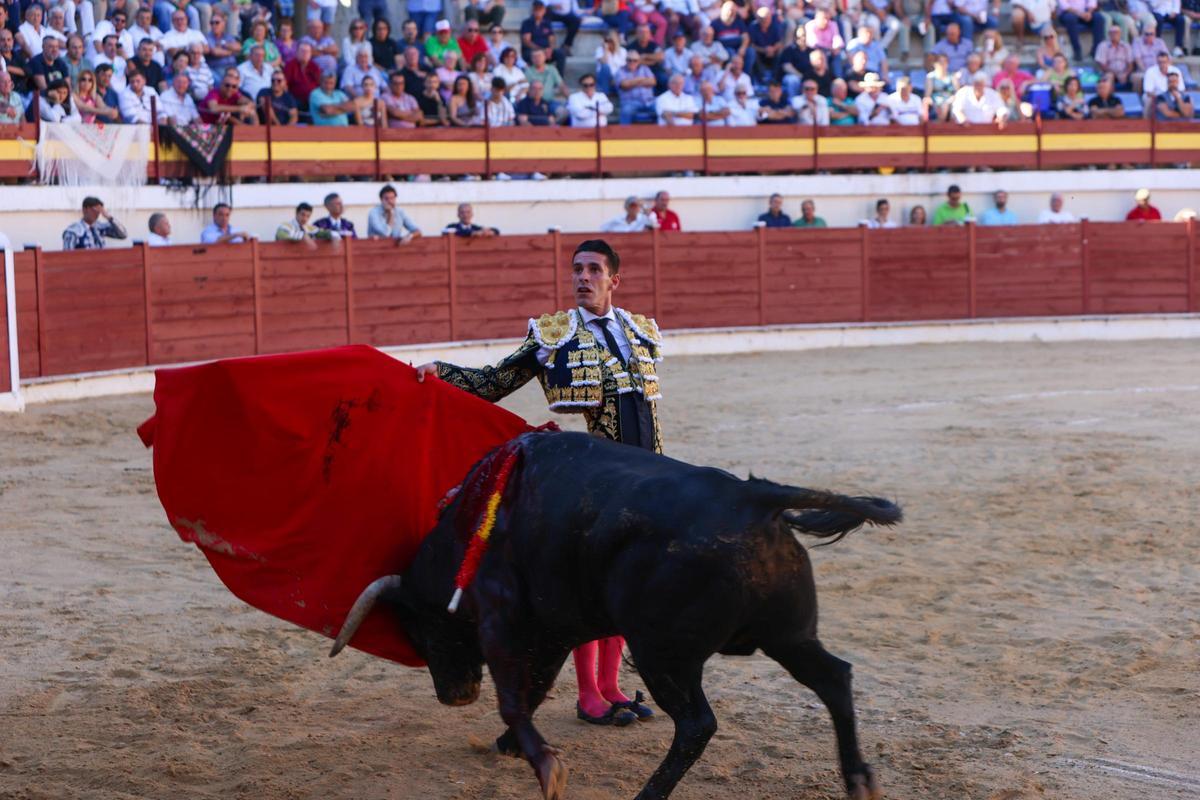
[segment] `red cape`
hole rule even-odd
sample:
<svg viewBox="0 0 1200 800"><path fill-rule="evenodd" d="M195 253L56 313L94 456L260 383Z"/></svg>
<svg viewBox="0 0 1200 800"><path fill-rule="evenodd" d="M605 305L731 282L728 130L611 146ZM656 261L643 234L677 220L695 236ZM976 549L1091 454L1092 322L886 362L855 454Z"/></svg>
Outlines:
<svg viewBox="0 0 1200 800"><path fill-rule="evenodd" d="M152 446L156 487L170 523L182 539L198 545L229 590L252 606L327 636L335 636L357 596L374 578L404 571L436 521L438 502L465 478L471 466L490 450L530 428L520 417L435 379L418 385L413 368L365 345L328 350L219 361L197 366L156 371L156 414L137 429L145 445ZM367 618L351 646L411 666L424 665L401 630L379 610ZM447 601L455 587L447 585Z"/></svg>

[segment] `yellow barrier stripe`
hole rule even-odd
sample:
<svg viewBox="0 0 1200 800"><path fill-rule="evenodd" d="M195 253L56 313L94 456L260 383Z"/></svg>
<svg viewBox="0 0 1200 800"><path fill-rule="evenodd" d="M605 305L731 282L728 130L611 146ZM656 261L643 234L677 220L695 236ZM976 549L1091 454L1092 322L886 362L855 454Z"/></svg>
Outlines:
<svg viewBox="0 0 1200 800"><path fill-rule="evenodd" d="M637 139L635 140L602 140L602 154L605 158L618 157L703 157L703 139Z"/></svg>
<svg viewBox="0 0 1200 800"><path fill-rule="evenodd" d="M1185 132L1166 132L1156 134L1156 150L1200 150L1200 132L1195 133Z"/></svg>
<svg viewBox="0 0 1200 800"><path fill-rule="evenodd" d="M884 154L923 154L924 148L922 138L918 136L892 137L880 137L865 136L861 137L833 138L819 137L818 149L819 155L861 155Z"/></svg>
<svg viewBox="0 0 1200 800"><path fill-rule="evenodd" d="M36 145L36 141L27 141L23 142L17 139L4 139L0 141L0 160L11 160L30 161L34 154L34 148Z"/></svg>
<svg viewBox="0 0 1200 800"><path fill-rule="evenodd" d="M375 157L375 145L373 141L359 142L321 141L316 142L274 141L272 145L272 156L274 160L289 161L373 161Z"/></svg>
<svg viewBox="0 0 1200 800"><path fill-rule="evenodd" d="M485 160L486 154L484 142L450 141L383 141L380 146L381 160L427 161Z"/></svg>
<svg viewBox="0 0 1200 800"><path fill-rule="evenodd" d="M813 145L811 138L793 138L791 139L708 139L708 151L710 157L803 156L808 157L812 155Z"/></svg>
<svg viewBox="0 0 1200 800"><path fill-rule="evenodd" d="M1011 153L1037 153L1037 138L1035 134L1005 136L1001 135L989 136L941 136L934 134L929 137L929 152L933 154L994 153L998 152Z"/></svg>
<svg viewBox="0 0 1200 800"><path fill-rule="evenodd" d="M492 141L491 146L491 160L531 160L544 159L567 160L577 159L582 160L596 160L596 142L562 141L528 142L506 141Z"/></svg>
<svg viewBox="0 0 1200 800"><path fill-rule="evenodd" d="M1042 150L1047 151L1128 150L1147 149L1151 147L1151 136L1149 132L1135 133L1098 133L1044 134L1042 140Z"/></svg>

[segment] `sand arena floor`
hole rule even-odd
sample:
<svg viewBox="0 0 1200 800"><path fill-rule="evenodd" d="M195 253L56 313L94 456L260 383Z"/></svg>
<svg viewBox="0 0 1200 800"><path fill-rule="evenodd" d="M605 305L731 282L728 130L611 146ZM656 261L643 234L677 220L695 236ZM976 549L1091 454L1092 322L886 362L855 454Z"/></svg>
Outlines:
<svg viewBox="0 0 1200 800"><path fill-rule="evenodd" d="M1200 350L1193 341L1118 344L928 346L667 360L663 366L666 446L675 457L798 484L888 495L904 503L909 518L898 530L858 532L834 547L815 549L823 639L830 650L854 663L861 738L890 798L1079 799L1200 797L1200 737ZM501 729L491 689L466 710L438 707L427 676L351 651L330 661L327 641L243 605L223 588L196 548L182 544L168 527L155 495L149 461L132 429L152 411L149 396L39 406L0 421L0 798L531 798L539 796L533 775L522 762L476 753L470 742L491 740ZM677 798L839 798L832 726L814 696L762 657L712 659L705 682L722 728L681 786ZM666 750L672 728L666 718L630 730L596 729L573 719L573 677L568 669L537 718L541 730L566 753L572 799L633 797ZM537 391L527 388L508 404L534 422L548 417Z"/></svg>

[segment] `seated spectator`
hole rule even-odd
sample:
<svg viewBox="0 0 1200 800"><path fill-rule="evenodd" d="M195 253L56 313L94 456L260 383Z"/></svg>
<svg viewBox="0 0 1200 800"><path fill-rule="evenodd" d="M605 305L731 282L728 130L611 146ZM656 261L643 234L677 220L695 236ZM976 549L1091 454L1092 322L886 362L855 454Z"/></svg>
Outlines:
<svg viewBox="0 0 1200 800"><path fill-rule="evenodd" d="M422 91L415 96L422 115L422 126L445 126L449 124L449 115L440 90L440 77L434 72L429 72L425 78Z"/></svg>
<svg viewBox="0 0 1200 800"><path fill-rule="evenodd" d="M750 127L758 125L759 105L758 100L754 97L743 87L739 86L735 90L734 100L727 105L728 116L727 125L735 127Z"/></svg>
<svg viewBox="0 0 1200 800"><path fill-rule="evenodd" d="M315 222L315 227L320 230L327 231L339 238L353 239L357 238L354 224L343 216L344 204L341 197L336 193L330 193L324 198L323 205L329 214Z"/></svg>
<svg viewBox="0 0 1200 800"><path fill-rule="evenodd" d="M1022 122L1032 119L1034 112L1031 103L1021 101L1016 92L1012 80L1005 79L1001 81L997 89L997 93L1006 111L1006 122Z"/></svg>
<svg viewBox="0 0 1200 800"><path fill-rule="evenodd" d="M657 86L664 86L669 76L665 70L664 65L665 54L662 47L651 35L649 25L641 24L637 26L634 39L627 44L627 55L635 52L641 55L641 63L652 71L657 81Z"/></svg>
<svg viewBox="0 0 1200 800"><path fill-rule="evenodd" d="M812 51L807 45L804 27L800 26L796 28L793 42L781 52L778 62L777 71L785 96L789 100L800 92L801 85L804 79L812 75L812 65L810 57Z"/></svg>
<svg viewBox="0 0 1200 800"><path fill-rule="evenodd" d="M136 57L128 63L128 68L136 69L142 72L146 78L147 85L156 89L160 94L166 89L167 83L163 69L155 59L157 54L153 40L144 39L138 45Z"/></svg>
<svg viewBox="0 0 1200 800"><path fill-rule="evenodd" d="M1088 115L1093 119L1121 119L1125 117L1125 110L1121 99L1114 94L1114 82L1111 75L1107 75L1096 85L1096 94L1088 102Z"/></svg>
<svg viewBox="0 0 1200 800"><path fill-rule="evenodd" d="M488 238L499 235L499 230L494 227L483 227L473 222L473 206L469 203L460 203L457 208L457 220L445 226L442 233L448 233L458 237L467 238Z"/></svg>
<svg viewBox="0 0 1200 800"><path fill-rule="evenodd" d="M793 222L793 227L804 228L823 228L827 227L826 221L822 217L816 216L815 209L815 202L811 199L805 199L801 204L801 216Z"/></svg>
<svg viewBox="0 0 1200 800"><path fill-rule="evenodd" d="M477 127L483 125L483 112L484 102L476 96L473 84L467 76L459 75L454 81L451 95L447 108L450 125L462 127Z"/></svg>
<svg viewBox="0 0 1200 800"><path fill-rule="evenodd" d="M866 53L860 50L850 56L850 64L844 71L842 76L847 84L850 97L856 99L864 90L862 83L870 72L866 66Z"/></svg>
<svg viewBox="0 0 1200 800"><path fill-rule="evenodd" d="M688 69L684 74L684 92L695 98L699 98L701 91L701 85L706 82L711 82L715 85L720 73L711 67L706 65L700 56L693 55L690 60Z"/></svg>
<svg viewBox="0 0 1200 800"><path fill-rule="evenodd" d="M28 60L22 52L14 49L14 37L10 30L0 27L0 61L13 82L15 91L19 94L28 94Z"/></svg>
<svg viewBox="0 0 1200 800"><path fill-rule="evenodd" d="M663 231L677 231L681 230L680 220L676 212L669 209L670 197L669 192L661 190L656 193L652 209L656 222L656 227Z"/></svg>
<svg viewBox="0 0 1200 800"><path fill-rule="evenodd" d="M667 20L659 10L657 0L628 0L627 4L632 15L632 21L638 26L646 25L647 29L653 31L653 38L660 51L665 47L665 39L667 31ZM655 67L647 62L647 66Z"/></svg>
<svg viewBox="0 0 1200 800"><path fill-rule="evenodd" d="M478 21L481 25L496 27L500 25L506 13L505 0L466 0L463 9L464 19Z"/></svg>
<svg viewBox="0 0 1200 800"><path fill-rule="evenodd" d="M691 61L694 55L688 46L687 32L680 28L674 34L672 46L664 52L663 65L667 75L682 74L689 72Z"/></svg>
<svg viewBox="0 0 1200 800"><path fill-rule="evenodd" d="M465 73L472 83L478 97L486 97L490 92L493 76L490 67L489 56L485 53L478 53L470 64L470 69Z"/></svg>
<svg viewBox="0 0 1200 800"><path fill-rule="evenodd" d="M345 68L358 63L358 52L367 52L369 63L373 64L373 52L371 44L367 37L367 22L363 19L355 19L350 22L347 35L342 40L339 50L340 66Z"/></svg>
<svg viewBox="0 0 1200 800"><path fill-rule="evenodd" d="M120 122L119 108L120 104L120 95L111 84L113 71L111 65L103 64L97 67L95 72L96 82L96 95L108 108L117 110L118 114L113 121Z"/></svg>
<svg viewBox="0 0 1200 800"><path fill-rule="evenodd" d="M961 125L986 124L1004 124L1007 120L1008 110L996 91L988 86L986 77L977 75L972 86L963 87L955 94L951 110L954 121Z"/></svg>
<svg viewBox="0 0 1200 800"><path fill-rule="evenodd" d="M119 106L122 119L125 123L134 124L150 124L152 120L152 100L156 103L157 93L153 88L146 85L145 78L140 72L134 71L127 75L127 88L120 94Z"/></svg>
<svg viewBox="0 0 1200 800"><path fill-rule="evenodd" d="M159 212L152 213L148 220L148 226L149 234L147 238L147 244L152 247L165 246L173 245L170 239L171 231L171 226L168 218L166 214Z"/></svg>
<svg viewBox="0 0 1200 800"><path fill-rule="evenodd" d="M272 76L276 73L274 69L266 60L266 50L260 45L255 45L250 51L249 58L237 67L242 89L249 97L256 98L264 91L270 89Z"/></svg>
<svg viewBox="0 0 1200 800"><path fill-rule="evenodd" d="M299 43L294 37L293 23L288 16L278 21L274 43L279 52L281 61L284 67L297 57Z"/></svg>
<svg viewBox="0 0 1200 800"><path fill-rule="evenodd" d="M923 99L919 97L912 91L911 80L908 76L900 76L896 81L897 90L889 96L889 104L892 109L895 122L900 125L909 126L918 126L927 120L926 109Z"/></svg>
<svg viewBox="0 0 1200 800"><path fill-rule="evenodd" d="M318 229L309 222L313 210L311 205L305 202L300 202L297 206L293 217L279 225L275 233L274 240L278 242L299 242L312 246L316 238L330 239L336 236L332 231Z"/></svg>
<svg viewBox="0 0 1200 800"><path fill-rule="evenodd" d="M72 35L68 40L66 56L64 58L68 68L68 78L71 85L76 87L79 76L85 71L93 71L94 67L93 62L85 56L83 39L77 35Z"/></svg>
<svg viewBox="0 0 1200 800"><path fill-rule="evenodd" d="M962 193L959 185L951 185L947 190L947 201L938 206L935 210L932 222L933 226L950 225L963 225L969 218L973 216L969 204L962 200Z"/></svg>
<svg viewBox="0 0 1200 800"><path fill-rule="evenodd" d="M730 60L727 67L720 75L715 84L717 92L723 95L728 102L732 100L738 87L744 88L748 94L752 94L754 89L751 77L743 70L743 58L735 55Z"/></svg>
<svg viewBox="0 0 1200 800"><path fill-rule="evenodd" d="M515 103L519 102L528 90L529 81L525 74L524 69L517 67L518 54L514 48L508 48L501 53L500 63L493 72L494 77L498 77L504 80L508 89L508 98Z"/></svg>
<svg viewBox="0 0 1200 800"><path fill-rule="evenodd" d="M814 49L810 53L810 73L808 78L816 82L820 95L829 97L836 77L829 65L828 60L823 51Z"/></svg>
<svg viewBox="0 0 1200 800"><path fill-rule="evenodd" d="M599 91L605 94L611 94L613 90L613 83L616 73L625 66L627 57L627 50L622 44L618 33L614 30L609 30L605 35L601 44L597 46L595 53L597 68L596 73Z"/></svg>
<svg viewBox="0 0 1200 800"><path fill-rule="evenodd" d="M229 68L224 72L220 85L212 89L199 106L201 121L212 124L246 124L253 125L257 123L254 100L240 90L240 76L236 68Z"/></svg>
<svg viewBox="0 0 1200 800"><path fill-rule="evenodd" d="M1079 120L1085 119L1087 115L1087 107L1079 79L1075 75L1066 80L1064 93L1059 97L1057 104L1057 112L1060 118L1064 119Z"/></svg>
<svg viewBox="0 0 1200 800"><path fill-rule="evenodd" d="M802 125L827 125L831 124L829 101L818 93L817 83L811 79L807 79L803 84L801 93L791 100L792 107L795 112L798 123ZM846 83L839 78L835 85L840 85L844 94L846 88Z"/></svg>
<svg viewBox="0 0 1200 800"><path fill-rule="evenodd" d="M697 0L662 0L661 7L667 22L667 32L683 30L689 39L698 38L702 28L707 27L709 23L708 19L703 13Z"/></svg>
<svg viewBox="0 0 1200 800"><path fill-rule="evenodd" d="M404 65L403 52L391 36L391 27L389 21L385 18L377 18L373 25L370 42L372 50L372 60L375 65L386 71L402 69Z"/></svg>
<svg viewBox="0 0 1200 800"><path fill-rule="evenodd" d="M948 62L947 67L951 73L959 72L966 64L967 58L974 50L971 40L964 37L958 23L950 23L946 29L944 38L936 43L930 52L935 56L945 56Z"/></svg>
<svg viewBox="0 0 1200 800"><path fill-rule="evenodd" d="M1160 221L1162 217L1161 213L1157 208L1150 204L1150 193L1148 189L1142 188L1135 193L1135 207L1129 211L1126 217L1126 221Z"/></svg>
<svg viewBox="0 0 1200 800"><path fill-rule="evenodd" d="M420 229L397 204L397 191L391 184L384 186L379 193L381 202L368 213L368 235L372 238L388 238L396 240L397 244L405 244L422 235Z"/></svg>
<svg viewBox="0 0 1200 800"><path fill-rule="evenodd" d="M715 42L721 44L726 54L726 60L735 55L741 56L744 60L753 56L753 51L751 47L748 26L739 14L737 5L731 0L726 0L720 4L719 16L713 21L709 27L713 32Z"/></svg>
<svg viewBox="0 0 1200 800"><path fill-rule="evenodd" d="M890 202L886 199L878 199L875 205L875 215L865 223L867 228L874 229L889 229L898 227L897 223L889 219L890 211Z"/></svg>
<svg viewBox="0 0 1200 800"><path fill-rule="evenodd" d="M159 96L159 103L160 116L166 124L174 126L186 126L201 118L198 109L190 93L190 81L185 71L174 74L170 87Z"/></svg>
<svg viewBox="0 0 1200 800"><path fill-rule="evenodd" d="M1135 41L1140 36L1140 25L1139 18L1154 21L1153 15L1142 0L1135 0L1132 4L1127 0L1100 0L1099 7L1108 25L1115 25L1121 30L1123 38L1129 42ZM1135 18L1133 5L1137 7L1139 16Z"/></svg>
<svg viewBox="0 0 1200 800"><path fill-rule="evenodd" d="M829 112L829 124L837 126L846 126L857 125L859 110L854 100L849 97L847 81L839 78L833 82L828 102Z"/></svg>
<svg viewBox="0 0 1200 800"><path fill-rule="evenodd" d="M783 212L784 199L780 193L774 193L769 198L769 202L768 211L760 215L757 220L768 228L788 228L792 226L792 221L790 216Z"/></svg>
<svg viewBox="0 0 1200 800"><path fill-rule="evenodd" d="M216 82L214 74L207 64L204 58L204 46L200 44L191 44L186 51L188 58L187 72L189 79L193 99L200 102L208 95Z"/></svg>
<svg viewBox="0 0 1200 800"><path fill-rule="evenodd" d="M0 125L17 125L23 121L25 113L24 104L21 97L15 90L11 75L6 70L0 70Z"/></svg>
<svg viewBox="0 0 1200 800"><path fill-rule="evenodd" d="M546 14L546 5L544 0L533 0L530 16L521 24L520 35L522 46L521 58L533 64L532 54L537 51L541 52L547 62L552 62L560 74L566 69L566 54L556 46L556 38L551 23ZM549 96L555 97L555 89L547 84L545 90Z"/></svg>
<svg viewBox="0 0 1200 800"><path fill-rule="evenodd" d="M1011 11L1011 22L1018 49L1024 49L1026 33L1030 32L1039 37L1048 31L1052 31L1052 16L1056 5L1055 0L1013 0Z"/></svg>
<svg viewBox="0 0 1200 800"><path fill-rule="evenodd" d="M567 104L569 123L572 127L605 127L608 123L608 115L612 113L614 108L612 102L607 96L596 91L597 79L592 73L583 75L580 81L580 90L570 95Z"/></svg>
<svg viewBox="0 0 1200 800"><path fill-rule="evenodd" d="M386 125L390 128L414 128L421 124L422 112L416 98L406 92L406 81L404 73L399 71L392 74L389 80L387 91L383 94L382 99L386 112Z"/></svg>
<svg viewBox="0 0 1200 800"><path fill-rule="evenodd" d="M362 93L362 82L367 77L373 78L377 87L385 84L386 80L382 72L372 63L370 51L366 49L359 49L355 55L355 62L344 69L340 83L340 89L350 97L359 97Z"/></svg>
<svg viewBox="0 0 1200 800"><path fill-rule="evenodd" d="M525 76L530 83L536 80L543 84L544 94L552 109L556 115L568 96L566 86L559 69L552 64L548 64L543 50L535 49L530 59L530 64L525 71Z"/></svg>
<svg viewBox="0 0 1200 800"><path fill-rule="evenodd" d="M361 86L362 92L359 96L350 98L347 108L351 118L351 124L366 126L375 126L382 110L382 102L379 95L378 86L374 77L368 75L363 78Z"/></svg>
<svg viewBox="0 0 1200 800"><path fill-rule="evenodd" d="M797 114L788 101L784 94L782 83L773 80L768 86L767 98L760 102L759 119L760 124L792 124L796 122Z"/></svg>
<svg viewBox="0 0 1200 800"><path fill-rule="evenodd" d="M313 125L346 126L350 124L348 114L352 108L350 98L336 86L338 77L335 72L321 74L321 84L309 94L309 108Z"/></svg>
<svg viewBox="0 0 1200 800"><path fill-rule="evenodd" d="M1181 3L1177 0L1150 0L1150 7L1157 24L1158 29L1164 30L1168 27L1174 28L1174 56L1179 57L1185 56L1186 29L1188 25L1188 20L1181 12Z"/></svg>
<svg viewBox="0 0 1200 800"><path fill-rule="evenodd" d="M511 102L506 95L506 87L503 78L493 78L490 94L485 104L485 118L491 127L507 127L516 125L515 110Z"/></svg>
<svg viewBox="0 0 1200 800"><path fill-rule="evenodd" d="M670 78L667 91L657 97L655 103L655 111L659 125L667 126L692 125L698 111L694 98L683 92L684 78L680 75L675 75Z"/></svg>
<svg viewBox="0 0 1200 800"><path fill-rule="evenodd" d="M728 104L722 96L716 94L715 87L711 82L706 81L701 84L700 95L698 103L700 110L697 118L706 125L720 127L727 126L732 113Z"/></svg>
<svg viewBox="0 0 1200 800"><path fill-rule="evenodd" d="M500 24L492 24L489 30L489 34L488 47L493 65L499 64L503 53L508 50L517 50L505 38L505 30ZM523 70L526 65L523 60L518 57L516 64L518 68Z"/></svg>
<svg viewBox="0 0 1200 800"><path fill-rule="evenodd" d="M989 74L983 68L983 60L981 54L975 52L968 56L966 65L959 72L955 74L955 81L956 89L972 85L977 76L982 76L989 85L991 85L991 80Z"/></svg>
<svg viewBox="0 0 1200 800"><path fill-rule="evenodd" d="M932 121L945 122L949 117L951 105L955 95L954 80L949 71L949 57L943 54L938 56L934 59L933 68L926 76L925 101L927 108L927 116Z"/></svg>
<svg viewBox="0 0 1200 800"><path fill-rule="evenodd" d="M638 116L646 116L656 113L654 91L656 81L651 71L641 63L640 53L629 51L626 66L619 71L615 77L619 93L620 109L620 124L625 125L633 123Z"/></svg>
<svg viewBox="0 0 1200 800"><path fill-rule="evenodd" d="M32 59L28 65L29 74L37 90L45 91L50 83L57 81L65 81L69 74L69 68L66 62L59 54L60 41L53 37L47 36L43 44L40 54Z"/></svg>
<svg viewBox="0 0 1200 800"><path fill-rule="evenodd" d="M215 72L221 72L228 68L236 68L242 45L227 31L227 16L219 7L213 9L209 31L207 35L208 53L207 59L210 67Z"/></svg>
<svg viewBox="0 0 1200 800"><path fill-rule="evenodd" d="M1041 71L1041 80L1051 84L1056 96L1061 95L1064 90L1067 79L1075 75L1074 71L1070 67L1065 55L1060 53L1054 57L1052 68Z"/></svg>
<svg viewBox="0 0 1200 800"><path fill-rule="evenodd" d="M860 125L875 126L887 126L893 123L895 114L890 101L890 96L883 92L884 82L875 73L868 73L861 83L863 90L854 100L858 110L858 120Z"/></svg>
<svg viewBox="0 0 1200 800"><path fill-rule="evenodd" d="M241 54L244 59L251 58L254 47L261 47L264 54L263 58L268 67L272 70L284 67L284 61L277 45L268 37L269 29L267 22L259 20L253 23L251 27L250 36L242 43Z"/></svg>
<svg viewBox="0 0 1200 800"><path fill-rule="evenodd" d="M702 56L707 66L720 70L730 57L730 53L721 42L716 40L715 36L716 32L712 26L705 26L698 41L692 43L690 48L694 55Z"/></svg>
<svg viewBox="0 0 1200 800"><path fill-rule="evenodd" d="M448 103L454 82L460 74L458 62L458 53L449 51L443 54L442 63L437 66L434 72L438 75L443 94L443 99Z"/></svg>
<svg viewBox="0 0 1200 800"><path fill-rule="evenodd" d="M1157 95L1154 105L1159 120L1192 120L1195 116L1194 104L1190 97L1183 89L1181 75L1177 72L1171 72L1168 77L1168 85L1167 90Z"/></svg>
<svg viewBox="0 0 1200 800"><path fill-rule="evenodd" d="M1096 48L1095 61L1102 71L1111 73L1114 77L1118 86L1125 90L1130 90L1132 86L1131 79L1134 68L1133 48L1123 40L1122 29L1117 25L1111 25L1108 30L1109 37Z"/></svg>
<svg viewBox="0 0 1200 800"><path fill-rule="evenodd" d="M1156 64L1146 71L1142 79L1142 89L1147 118L1154 107L1157 97L1168 90L1170 75L1178 76L1181 86L1183 82L1182 72L1179 67L1173 64L1169 53L1159 52L1156 57Z"/></svg>
<svg viewBox="0 0 1200 800"><path fill-rule="evenodd" d="M1075 62L1083 62L1084 56L1079 34L1085 28L1091 31L1093 42L1091 54L1095 53L1096 48L1104 39L1105 22L1097 7L1097 0L1058 0L1058 21L1066 28Z"/></svg>
<svg viewBox="0 0 1200 800"><path fill-rule="evenodd" d="M838 30L838 26L832 20L829 12L825 6L817 6L814 18L805 24L806 41L809 47L824 53L834 72L839 71L841 55L845 47L845 42Z"/></svg>
<svg viewBox="0 0 1200 800"><path fill-rule="evenodd" d="M875 39L876 35L869 25L859 27L857 37L849 41L845 51L851 56L859 52L864 53L866 71L877 73L886 83L890 81L889 66L885 48Z"/></svg>
<svg viewBox="0 0 1200 800"><path fill-rule="evenodd" d="M410 47L417 47L422 53L425 68L432 68L433 60L428 58L425 54L423 42L427 42L433 33L437 16L431 15L428 30L423 30L424 26L418 27L418 23L411 17L402 24L401 36L397 43L398 48L402 53Z"/></svg>
<svg viewBox="0 0 1200 800"><path fill-rule="evenodd" d="M1001 68L992 79L992 87L998 89L1001 82L1007 80L1012 82L1014 91L1018 97L1022 96L1026 85L1035 79L1033 75L1020 69L1020 62L1018 57L1014 55L1004 59Z"/></svg>
<svg viewBox="0 0 1200 800"><path fill-rule="evenodd" d="M116 51L117 36L111 34L103 39L102 49L93 56L93 61L97 66L108 65L112 67L112 77L111 82L115 90L119 92L126 88L127 60ZM31 65L22 60L21 64L25 74L29 74ZM12 60L8 60L10 73L13 67Z"/></svg>
<svg viewBox="0 0 1200 800"><path fill-rule="evenodd" d="M64 79L59 78L51 81L46 90L42 95L39 107L40 119L45 122L58 123L66 122L71 123L78 123L82 121L79 112L71 103L71 93L68 85Z"/></svg>
<svg viewBox="0 0 1200 800"><path fill-rule="evenodd" d="M551 126L556 125L556 120L549 103L545 98L543 84L539 81L532 81L528 93L516 106L517 124L523 126Z"/></svg>
<svg viewBox="0 0 1200 800"><path fill-rule="evenodd" d="M153 9L148 5L143 4L137 8L134 17L135 21L129 30L132 41L139 42L148 38L154 43L156 52L155 59L161 66L165 66L166 62L164 51L161 45L163 33L153 22Z"/></svg>
<svg viewBox="0 0 1200 800"><path fill-rule="evenodd" d="M63 250L96 249L105 249L104 238L123 240L128 235L123 227L105 208L101 200L93 196L88 196L82 200L82 218L65 229L62 234ZM102 216L104 221L100 221Z"/></svg>
<svg viewBox="0 0 1200 800"><path fill-rule="evenodd" d="M778 58L785 45L783 26L769 7L759 7L756 13L756 23L750 26L749 32L751 48L754 52L754 73L761 82L765 82L773 76L777 67Z"/></svg>
<svg viewBox="0 0 1200 800"><path fill-rule="evenodd" d="M1038 218L1038 224L1065 224L1078 222L1078 219L1074 215L1067 211L1063 210L1064 203L1062 194L1057 191L1050 195L1049 208L1043 209Z"/></svg>
<svg viewBox="0 0 1200 800"><path fill-rule="evenodd" d="M169 58L181 50L188 51L192 45L200 45L202 52L208 50L208 43L206 37L200 31L188 26L187 14L182 10L177 10L171 14L171 29L165 32L162 38L159 42ZM104 55L108 56L107 48Z"/></svg>
<svg viewBox="0 0 1200 800"><path fill-rule="evenodd" d="M989 29L984 33L983 45L980 49L983 59L983 69L991 76L1002 69L1005 62L1012 55L1004 43L1003 37L997 29Z"/></svg>
<svg viewBox="0 0 1200 800"><path fill-rule="evenodd" d="M261 122L266 123L269 115L271 125L296 125L299 120L299 103L288 89L287 81L283 72L277 70L272 74L269 88L261 91L258 97L259 115Z"/></svg>
<svg viewBox="0 0 1200 800"><path fill-rule="evenodd" d="M993 195L993 208L987 209L979 218L979 224L985 226L1010 226L1018 224L1016 216L1012 211L1007 209L1008 193L1003 190L996 190Z"/></svg>
<svg viewBox="0 0 1200 800"><path fill-rule="evenodd" d="M1132 78L1135 91L1143 92L1142 83L1144 74L1153 68L1157 62L1157 58L1160 53L1170 54L1165 42L1156 35L1156 24L1148 24L1143 27L1142 36L1131 44L1134 62L1134 72Z"/></svg>
<svg viewBox="0 0 1200 800"><path fill-rule="evenodd" d="M605 222L600 227L600 231L611 233L640 232L654 228L657 224L657 218L650 210L642 206L637 197L631 196L624 201L624 213Z"/></svg>
<svg viewBox="0 0 1200 800"><path fill-rule="evenodd" d="M203 244L221 244L230 243L235 244L245 242L249 237L245 231L234 230L231 225L231 216L232 210L230 205L226 203L219 203L214 206L212 214L212 222L202 230L199 241Z"/></svg>
<svg viewBox="0 0 1200 800"><path fill-rule="evenodd" d="M332 37L328 35L328 26L319 18L310 17L307 22L306 35L299 40L301 44L308 43L312 48L312 59L323 73L332 73L336 75L338 68L339 49Z"/></svg>
<svg viewBox="0 0 1200 800"><path fill-rule="evenodd" d="M998 20L996 15L999 13L1000 7L998 0L959 0L957 7L960 13L960 20L963 26L963 36L969 41L973 41L974 36L978 29L994 30L998 28Z"/></svg>

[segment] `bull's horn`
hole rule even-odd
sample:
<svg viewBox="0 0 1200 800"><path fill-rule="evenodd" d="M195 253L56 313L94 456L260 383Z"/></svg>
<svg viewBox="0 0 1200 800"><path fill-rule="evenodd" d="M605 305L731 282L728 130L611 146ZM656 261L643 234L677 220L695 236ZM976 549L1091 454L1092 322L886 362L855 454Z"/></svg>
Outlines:
<svg viewBox="0 0 1200 800"><path fill-rule="evenodd" d="M350 641L365 618L371 610L377 600L383 593L399 588L402 581L402 576L396 575L388 575L375 580L362 592L353 605L330 651L330 657L336 656Z"/></svg>

